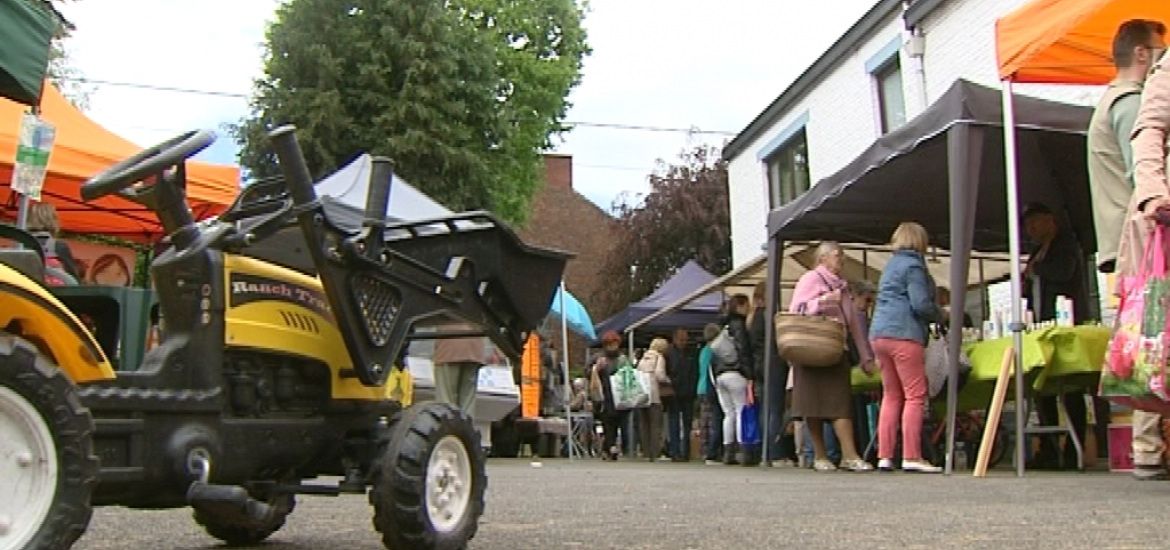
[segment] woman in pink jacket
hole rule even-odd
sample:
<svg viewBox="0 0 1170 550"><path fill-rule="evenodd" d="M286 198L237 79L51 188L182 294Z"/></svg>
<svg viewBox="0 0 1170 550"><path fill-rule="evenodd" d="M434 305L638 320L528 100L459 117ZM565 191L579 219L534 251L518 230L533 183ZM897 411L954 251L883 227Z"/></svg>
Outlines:
<svg viewBox="0 0 1170 550"><path fill-rule="evenodd" d="M842 450L841 468L855 471L871 471L874 467L860 458L854 439L852 419L852 393L850 377L851 366L844 356L840 365L831 367L804 367L793 363L793 394L792 417L801 418L814 429L810 430L815 455L814 469L818 471L830 471L838 469L827 457L823 431L819 428L825 419L831 421ZM822 242L817 250L817 267L803 275L796 284L789 310L794 313L836 317L847 327L849 335L859 353L862 367L867 370L872 369L873 355L867 340L865 323L859 319L858 312L846 290L847 282L840 276L843 260L843 251L836 242Z"/></svg>

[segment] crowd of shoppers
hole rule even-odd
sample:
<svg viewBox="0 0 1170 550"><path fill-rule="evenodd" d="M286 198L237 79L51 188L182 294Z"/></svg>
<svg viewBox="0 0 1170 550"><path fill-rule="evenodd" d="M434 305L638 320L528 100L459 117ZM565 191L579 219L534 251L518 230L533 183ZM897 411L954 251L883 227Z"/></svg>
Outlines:
<svg viewBox="0 0 1170 550"><path fill-rule="evenodd" d="M875 469L859 453L855 428L858 407L851 390L850 371L856 365L868 373L880 373L882 388L877 422L876 469L929 473L941 471L922 457L922 428L929 398L925 363L932 323L943 324L950 293L936 285L927 267L926 254L930 236L920 224L908 220L897 227L888 243L893 251L876 287L864 281L848 281L842 274L843 249L833 241L818 244L815 267L800 278L787 305L789 313L836 319L844 332L847 349L838 365L814 365L786 361L780 353L764 353L776 341L767 332L765 285L761 283L750 298L741 294L730 296L718 321L704 327L697 351L683 328L672 333L670 342L657 338L636 364L655 384L649 406L639 409L643 453L681 461L690 460L689 428L696 425L702 457L709 464L758 464L765 453L777 466L803 463L817 471ZM1106 89L1093 115L1088 132L1088 163L1096 239L1096 268L1103 273L1132 274L1154 224L1170 219L1170 183L1167 178L1168 138L1170 134L1170 70L1163 22L1135 19L1119 26L1112 45L1117 77ZM1037 322L1056 318L1058 296L1072 297L1074 323L1091 319L1087 255L1058 208L1039 202L1026 205L1021 221L1029 249L1023 270L1025 295ZM610 459L620 454L614 442L629 411L613 410L608 378L619 364L630 362L620 352L617 333L605 335L606 351L590 368L595 412L605 425ZM1135 410L1133 449L1138 479L1166 479L1161 416ZM1068 440L1061 449L1056 438L1044 437L1031 467L1068 467L1076 451ZM1087 434L1086 390L1065 391L1063 401L1076 435L1083 442ZM1039 396L1035 399L1041 423L1057 423L1056 396ZM761 441L745 440L745 426L768 428ZM1108 403L1093 397L1097 417L1108 414ZM964 313L964 327L974 325ZM697 407L698 422L691 421Z"/></svg>

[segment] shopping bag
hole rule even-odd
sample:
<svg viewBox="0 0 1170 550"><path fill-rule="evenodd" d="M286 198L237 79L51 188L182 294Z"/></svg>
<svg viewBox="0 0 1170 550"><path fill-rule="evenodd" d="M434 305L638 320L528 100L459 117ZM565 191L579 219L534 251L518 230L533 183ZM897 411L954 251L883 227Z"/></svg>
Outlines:
<svg viewBox="0 0 1170 550"><path fill-rule="evenodd" d="M752 403L744 406L741 412L740 424L741 432L741 440L743 445L757 445L761 443L762 439L760 430L757 404Z"/></svg>
<svg viewBox="0 0 1170 550"><path fill-rule="evenodd" d="M646 378L639 376L639 372L631 365L627 363L619 368L610 378L615 410L626 410L648 406L650 401L649 387L646 383Z"/></svg>
<svg viewBox="0 0 1170 550"><path fill-rule="evenodd" d="M590 371L590 379L589 392L590 400L594 402L599 402L604 400L604 395L603 388L600 376L601 366L595 365Z"/></svg>
<svg viewBox="0 0 1170 550"><path fill-rule="evenodd" d="M928 388L928 398L932 399L940 395L946 384L950 371L950 353L948 335L932 336L928 337L928 343L924 352L925 362L925 370ZM970 358L960 352L959 359L958 372L960 376L957 380L963 380L962 375L971 369Z"/></svg>
<svg viewBox="0 0 1170 550"><path fill-rule="evenodd" d="M1100 395L1120 403L1142 409L1162 409L1170 398L1166 386L1166 365L1170 339L1170 331L1167 330L1165 308L1170 305L1170 281L1167 276L1165 227L1158 226L1148 239L1137 273L1120 277L1118 281L1119 307L1113 334L1109 343L1099 389Z"/></svg>

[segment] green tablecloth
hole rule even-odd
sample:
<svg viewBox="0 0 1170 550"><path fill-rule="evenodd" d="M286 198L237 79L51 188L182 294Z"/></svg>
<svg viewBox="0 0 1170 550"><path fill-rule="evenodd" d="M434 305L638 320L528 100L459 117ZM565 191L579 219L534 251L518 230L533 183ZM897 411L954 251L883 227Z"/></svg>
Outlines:
<svg viewBox="0 0 1170 550"><path fill-rule="evenodd" d="M1111 331L1104 326L1084 325L1073 327L1055 327L1025 333L1023 339L1023 356L1024 372L1030 381L1033 391L1040 393L1053 393L1065 388L1095 388L1104 360ZM987 407L999 373L1004 351L1013 344L1011 336L964 345L964 349L971 361L972 370L959 395L959 410L983 409ZM853 368L852 383L855 392L881 390L880 374L866 375L858 368Z"/></svg>
<svg viewBox="0 0 1170 550"><path fill-rule="evenodd" d="M1093 380L1087 385L1094 385L1102 367L1111 332L1107 327L1094 325L1071 327L1056 327L1025 333L1023 339L1023 369L1033 380L1033 389L1042 392L1051 392L1067 386L1084 385L1085 380ZM1011 336L1003 338L979 342L964 347L972 363L971 379L977 381L988 381L994 383L999 373L1004 351L1013 344Z"/></svg>

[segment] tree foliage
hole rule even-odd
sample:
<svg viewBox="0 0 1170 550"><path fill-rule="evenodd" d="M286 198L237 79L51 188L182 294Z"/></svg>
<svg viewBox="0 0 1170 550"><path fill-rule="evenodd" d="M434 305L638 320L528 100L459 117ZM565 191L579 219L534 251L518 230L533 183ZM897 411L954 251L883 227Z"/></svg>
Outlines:
<svg viewBox="0 0 1170 550"><path fill-rule="evenodd" d="M397 173L453 210L489 209L512 221L523 221L542 175L540 152L560 127L568 106L567 94L579 82L582 57L588 53L581 21L583 12L573 0L292 0L281 7L268 33L264 75L256 82L251 115L232 130L242 146L241 163L259 177L276 171L264 136L273 126L294 123L313 177L323 177L364 151L394 158Z"/></svg>
<svg viewBox="0 0 1170 550"><path fill-rule="evenodd" d="M65 97L78 108L84 110L88 108L90 97L93 92L93 87L86 84L83 73L73 64L66 43L75 28L56 7L80 0L24 0L28 3L51 12L56 21L56 29L50 44L49 59L46 75L49 81L62 92Z"/></svg>
<svg viewBox="0 0 1170 550"><path fill-rule="evenodd" d="M649 294L691 259L713 274L723 274L731 269L731 252L727 165L715 147L699 146L680 154L677 164L666 165L662 164L649 176L650 192L644 196L620 196L613 207L620 224L619 239L605 261L604 280L630 282L618 284L596 297L607 311L614 311Z"/></svg>

